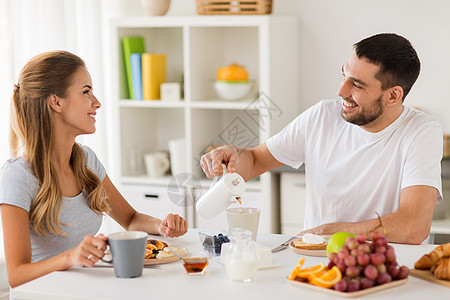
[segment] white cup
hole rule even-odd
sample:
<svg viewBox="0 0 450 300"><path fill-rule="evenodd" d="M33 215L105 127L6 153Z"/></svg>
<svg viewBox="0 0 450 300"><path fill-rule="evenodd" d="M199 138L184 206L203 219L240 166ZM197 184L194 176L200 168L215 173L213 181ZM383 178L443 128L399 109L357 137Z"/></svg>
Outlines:
<svg viewBox="0 0 450 300"><path fill-rule="evenodd" d="M187 171L186 158L185 154L186 150L186 143L184 138L179 138L181 139L170 140L168 144L169 148L170 155L171 167L172 176L175 176L179 174L186 173Z"/></svg>
<svg viewBox="0 0 450 300"><path fill-rule="evenodd" d="M260 215L260 209L256 208L244 207L238 207L226 209L226 213L229 229L230 231L235 228L241 228L246 229L252 232L252 238L255 242L256 240L258 230Z"/></svg>
<svg viewBox="0 0 450 300"><path fill-rule="evenodd" d="M144 156L146 169L147 171L147 175L152 178L156 178L164 176L165 173L169 170L170 164L169 160L168 153L164 152L155 152L153 153L147 154Z"/></svg>
<svg viewBox="0 0 450 300"><path fill-rule="evenodd" d="M226 173L226 167L223 165L224 174L220 180L217 179L220 177L215 177L210 188L199 200L196 204L197 211L200 216L207 219L211 219L217 216L227 208L228 206L236 201L236 197L241 196L245 191L245 181L238 173Z"/></svg>

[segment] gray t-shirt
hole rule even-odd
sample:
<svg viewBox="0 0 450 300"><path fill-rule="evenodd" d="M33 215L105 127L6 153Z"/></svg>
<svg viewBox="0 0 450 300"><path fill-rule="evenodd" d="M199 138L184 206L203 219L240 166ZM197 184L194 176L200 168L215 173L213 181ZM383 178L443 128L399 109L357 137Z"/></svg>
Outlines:
<svg viewBox="0 0 450 300"><path fill-rule="evenodd" d="M86 235L94 235L99 229L101 225L103 217L97 214L90 209L83 193L73 197L63 197L62 207L60 217L60 222L69 225L62 225L61 228L68 236L50 234L46 236L38 235L30 226L30 234L32 257L31 262L37 262L47 259L74 248L81 242ZM29 213L31 205L40 188L38 180L34 175L28 162L24 157L18 157L7 161L2 168L0 179L0 204L9 204L22 208ZM92 150L88 146L80 145L84 150L86 157L87 167L95 173L101 181L106 177L106 170Z"/></svg>

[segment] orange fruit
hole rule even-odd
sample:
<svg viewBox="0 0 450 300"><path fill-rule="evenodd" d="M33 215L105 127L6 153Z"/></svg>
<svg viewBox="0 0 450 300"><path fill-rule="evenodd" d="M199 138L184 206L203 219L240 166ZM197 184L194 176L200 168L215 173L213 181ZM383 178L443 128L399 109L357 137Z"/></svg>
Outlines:
<svg viewBox="0 0 450 300"><path fill-rule="evenodd" d="M326 288L330 288L332 287L338 282L342 279L342 275L339 269L335 266L333 266L332 269L326 272L322 275L317 277L314 276L310 277L310 279L309 283L313 284L314 285Z"/></svg>
<svg viewBox="0 0 450 300"><path fill-rule="evenodd" d="M234 63L233 63L228 66L223 67L218 69L217 74L217 80L224 81L248 81L249 75L246 69L242 66L238 64Z"/></svg>
<svg viewBox="0 0 450 300"><path fill-rule="evenodd" d="M296 276L297 273L301 271L300 270L305 261L306 260L302 257L299 261L297 265L288 277L288 279L293 280L295 280Z"/></svg>
<svg viewBox="0 0 450 300"><path fill-rule="evenodd" d="M296 273L296 276L302 278L309 278L315 274L317 274L321 272L325 269L325 267L324 263L323 263L318 264L318 265L300 270Z"/></svg>

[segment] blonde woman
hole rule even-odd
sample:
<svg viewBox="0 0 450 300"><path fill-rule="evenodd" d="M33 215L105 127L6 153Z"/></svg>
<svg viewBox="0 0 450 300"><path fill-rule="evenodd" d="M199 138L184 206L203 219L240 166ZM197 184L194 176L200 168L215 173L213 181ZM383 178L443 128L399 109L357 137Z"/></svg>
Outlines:
<svg viewBox="0 0 450 300"><path fill-rule="evenodd" d="M7 161L1 170L0 187L0 206L3 225L5 251L9 285L14 287L54 271L82 265L92 267L104 254L106 237L102 235L93 236L100 228L103 214L108 214L127 230L139 230L171 237L182 236L187 230L187 223L181 216L170 214L163 220L136 212L121 195L109 179L104 168L92 150L75 142L77 135L95 133L96 111L102 106L93 93L93 84L83 61L75 55L64 51L42 53L31 59L24 67L14 88L11 110L11 150L13 158ZM17 156L20 149L23 156Z"/></svg>

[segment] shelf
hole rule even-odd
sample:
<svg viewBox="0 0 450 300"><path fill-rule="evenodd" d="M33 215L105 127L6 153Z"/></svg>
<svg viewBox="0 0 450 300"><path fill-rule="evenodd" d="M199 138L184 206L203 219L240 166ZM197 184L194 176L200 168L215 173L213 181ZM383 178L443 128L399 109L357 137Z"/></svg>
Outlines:
<svg viewBox="0 0 450 300"><path fill-rule="evenodd" d="M213 179L206 179L199 163L200 158L208 147L215 145L233 144L239 147L255 147L276 133L299 114L298 98L298 23L295 17L266 15L262 16L178 16L123 18L111 21L111 45L108 49L111 53L111 77L105 90L112 92L108 96L109 106L107 135L108 145L109 173L113 181L117 181L119 189L130 202L138 205L139 201L134 199L137 190L147 193L159 193L163 198L169 188L177 184L171 176L152 178L146 176L144 158L145 154L156 152L168 152L181 161L187 174L192 174L197 177L198 185L197 192L207 192ZM176 101L146 100L130 100L121 45L122 38L129 36L143 36L146 53L166 53L166 82L179 82L184 100ZM246 184L247 192L245 196L251 204L262 209L260 232L279 232L276 214L278 210L275 178L269 172ZM243 65L249 73L249 78L255 81L254 87L245 98L235 101L220 100L213 84L218 69L234 62ZM200 225L194 206L185 206L189 226L194 227ZM180 155L176 155L172 142L181 140L184 145L177 148ZM163 211L167 208L161 199L153 208ZM174 166L178 160L170 159Z"/></svg>
<svg viewBox="0 0 450 300"><path fill-rule="evenodd" d="M160 185L158 186L166 185L168 186L172 178L171 176L166 176L158 178L151 178L147 176L143 175L139 175L141 176L125 176L121 178L121 183L124 184L128 184L149 185Z"/></svg>
<svg viewBox="0 0 450 300"><path fill-rule="evenodd" d="M184 108L185 106L186 105L184 101L177 101L169 102L171 101L149 100L120 100L119 103L120 107L139 108Z"/></svg>
<svg viewBox="0 0 450 300"><path fill-rule="evenodd" d="M190 105L192 108L199 109L220 109L243 110L248 110L246 109L256 110L258 109L257 105L258 101L251 100L237 101L227 101L214 100L212 101L199 101L191 102Z"/></svg>

